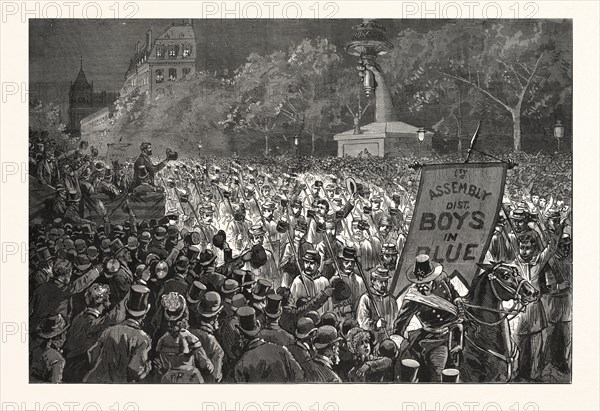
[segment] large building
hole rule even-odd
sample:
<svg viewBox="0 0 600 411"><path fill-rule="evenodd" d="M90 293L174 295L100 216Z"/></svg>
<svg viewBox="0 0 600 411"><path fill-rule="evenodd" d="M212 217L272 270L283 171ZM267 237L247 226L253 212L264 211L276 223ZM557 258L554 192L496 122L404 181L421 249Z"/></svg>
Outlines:
<svg viewBox="0 0 600 411"><path fill-rule="evenodd" d="M89 82L86 77L83 67L83 62L81 59L79 72L75 81L71 83L69 93L69 108L68 112L69 116L68 132L73 135L81 135L81 122L86 117L92 115L102 109L107 107L113 103L117 97L117 93L107 93L106 91L94 92L94 87L93 82Z"/></svg>
<svg viewBox="0 0 600 411"><path fill-rule="evenodd" d="M147 93L149 98L153 98L165 92L165 86L171 82L195 74L196 58L196 41L191 19L178 25L174 23L155 39L151 30L147 31L145 44L141 45L139 41L137 42L134 56L131 58L129 67L126 73L126 80L120 95L126 96L137 89L141 93Z"/></svg>

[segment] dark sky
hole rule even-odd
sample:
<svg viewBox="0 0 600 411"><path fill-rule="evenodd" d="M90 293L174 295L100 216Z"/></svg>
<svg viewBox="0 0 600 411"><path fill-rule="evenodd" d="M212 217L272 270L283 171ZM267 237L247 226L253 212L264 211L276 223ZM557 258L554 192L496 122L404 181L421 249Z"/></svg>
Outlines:
<svg viewBox="0 0 600 411"><path fill-rule="evenodd" d="M93 81L95 90L117 91L121 88L129 60L135 50L135 45L138 40L144 43L146 30L151 29L155 38L176 20L170 19L93 20L61 19L34 19L30 21L30 83L34 89L38 83L56 85L56 89L67 87L76 78L79 68L79 60L82 55L84 70L89 81ZM358 24L360 20L325 19L279 20L208 19L193 21L199 51L198 68L212 71L225 68L234 69L242 65L250 52L269 53L276 50L285 50L292 44L303 39L320 36L328 38L340 48L352 37L352 26ZM427 31L441 26L446 20L387 20L381 19L381 23L387 28L388 38L392 38L403 29L410 28ZM347 56L348 64L354 64L354 58Z"/></svg>

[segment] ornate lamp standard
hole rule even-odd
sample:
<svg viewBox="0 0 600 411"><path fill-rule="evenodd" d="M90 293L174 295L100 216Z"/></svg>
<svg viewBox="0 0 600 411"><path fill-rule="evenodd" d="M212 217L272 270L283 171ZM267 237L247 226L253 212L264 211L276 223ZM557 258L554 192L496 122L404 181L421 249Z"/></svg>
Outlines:
<svg viewBox="0 0 600 411"><path fill-rule="evenodd" d="M564 136L564 125L562 125L561 120L557 120L557 122L554 126L554 136L557 141L557 152L560 152L560 142L561 140Z"/></svg>
<svg viewBox="0 0 600 411"><path fill-rule="evenodd" d="M421 155L421 147L423 140L424 142L426 130L422 127L421 126L417 132L417 138L419 142L418 156L420 159Z"/></svg>

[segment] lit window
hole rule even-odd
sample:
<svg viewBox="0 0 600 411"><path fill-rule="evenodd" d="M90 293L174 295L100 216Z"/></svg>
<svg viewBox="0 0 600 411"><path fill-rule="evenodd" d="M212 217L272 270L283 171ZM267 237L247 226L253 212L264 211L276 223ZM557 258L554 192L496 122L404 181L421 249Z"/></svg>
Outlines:
<svg viewBox="0 0 600 411"><path fill-rule="evenodd" d="M177 78L177 72L175 68L170 68L169 71L169 81L175 81Z"/></svg>
<svg viewBox="0 0 600 411"><path fill-rule="evenodd" d="M183 58L189 58L191 55L192 50L192 46L190 45L185 45L183 49Z"/></svg>
<svg viewBox="0 0 600 411"><path fill-rule="evenodd" d="M157 58L161 58L160 59L164 58L164 48L161 46L157 46L156 50L156 54Z"/></svg>
<svg viewBox="0 0 600 411"><path fill-rule="evenodd" d="M155 71L156 75L156 83L162 83L164 80L163 74L163 70L162 69L158 69Z"/></svg>
<svg viewBox="0 0 600 411"><path fill-rule="evenodd" d="M168 58L176 58L178 53L178 46L176 45L170 45L168 48Z"/></svg>

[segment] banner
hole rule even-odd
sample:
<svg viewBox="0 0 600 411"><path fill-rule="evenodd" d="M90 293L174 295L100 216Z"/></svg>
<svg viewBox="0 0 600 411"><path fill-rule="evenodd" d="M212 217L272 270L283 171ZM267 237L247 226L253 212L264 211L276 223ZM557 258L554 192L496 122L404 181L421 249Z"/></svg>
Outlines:
<svg viewBox="0 0 600 411"><path fill-rule="evenodd" d="M127 148L132 145L129 143L108 143L107 145L106 164L112 165L114 161L118 161L120 164L124 164L127 158Z"/></svg>
<svg viewBox="0 0 600 411"><path fill-rule="evenodd" d="M440 263L450 278L457 277L469 288L478 268L475 263L483 261L493 233L496 219L501 206L507 168L505 163L472 163L470 164L451 164L426 166L422 168L419 189L410 228L390 290L396 298L410 285L406 273L412 269L417 254L428 254L432 261Z"/></svg>

